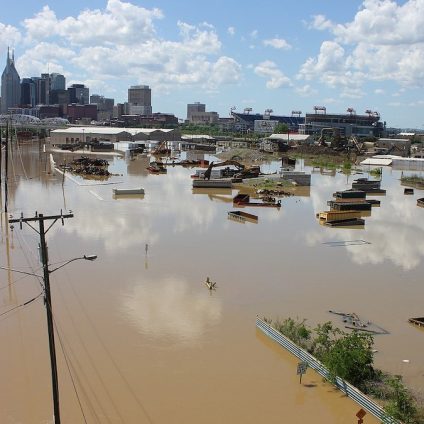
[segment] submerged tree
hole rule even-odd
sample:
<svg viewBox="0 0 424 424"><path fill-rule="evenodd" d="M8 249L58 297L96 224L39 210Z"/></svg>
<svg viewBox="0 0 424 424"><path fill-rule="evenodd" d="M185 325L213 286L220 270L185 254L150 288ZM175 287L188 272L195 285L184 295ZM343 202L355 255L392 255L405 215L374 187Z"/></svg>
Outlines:
<svg viewBox="0 0 424 424"><path fill-rule="evenodd" d="M360 388L363 387L365 382L373 378L375 374L373 366L373 354L372 347L374 342L373 337L369 334L365 334L355 330L349 334L340 331L340 337L336 338L322 358L323 363L327 366L331 374L334 378L337 376Z"/></svg>

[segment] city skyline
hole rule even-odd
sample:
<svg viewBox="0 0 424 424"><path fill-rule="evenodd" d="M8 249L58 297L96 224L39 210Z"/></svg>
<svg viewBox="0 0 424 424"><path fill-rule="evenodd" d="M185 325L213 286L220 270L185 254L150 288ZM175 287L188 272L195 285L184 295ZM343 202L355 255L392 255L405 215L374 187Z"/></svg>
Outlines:
<svg viewBox="0 0 424 424"><path fill-rule="evenodd" d="M351 106L361 115L367 109L378 111L389 126L422 129L424 102L421 98L424 68L424 1L356 0L342 4L334 0L312 3L305 0L288 4L265 1L259 6L257 2L227 3L220 0L200 7L188 0L174 4L164 1L147 1L93 0L88 8L83 1L64 4L24 0L20 9L9 9L0 19L0 55L5 58L8 45L15 49L16 67L22 79L47 72L65 74L68 85L82 83L90 88L90 92L114 98L116 103L126 102L128 86L147 85L152 89L153 112L173 113L180 118L185 118L187 105L198 101L206 104L208 111L217 111L221 117L228 116L231 107L236 105L238 113L250 106L255 114L270 108L278 115L288 115L294 110L310 113L315 105L325 106L329 112L344 112Z"/></svg>

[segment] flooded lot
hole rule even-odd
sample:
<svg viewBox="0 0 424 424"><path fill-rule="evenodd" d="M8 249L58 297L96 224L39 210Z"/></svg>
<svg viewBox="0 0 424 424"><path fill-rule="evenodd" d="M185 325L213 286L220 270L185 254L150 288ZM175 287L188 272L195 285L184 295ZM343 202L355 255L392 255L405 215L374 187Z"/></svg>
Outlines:
<svg viewBox="0 0 424 424"><path fill-rule="evenodd" d="M235 222L226 218L236 191L192 192L191 168L169 167L166 175L150 175L146 170L150 158L124 159L112 157L109 169L114 174L105 184L75 176L71 179L47 173L46 156L28 147L14 153L9 189L9 214L31 216L37 211L49 215L72 209L75 217L55 224L47 234L51 268L83 254L98 254L96 262L76 261L51 274L54 319L60 334L57 340L62 419L64 423L85 422L73 386L74 382L88 423L304 423L308 422L353 423L360 407L308 370L300 385L296 371L297 359L255 329L255 316L306 318L311 325L330 320L341 323L329 310L353 312L390 332L376 337L376 366L404 376L405 382L420 395L424 380L424 331L407 323L409 317L424 315L423 297L424 209L416 207L416 199L422 195L405 196L399 180L402 172L384 168L381 186L388 192L365 220L365 229L328 228L318 224L315 214L326 209L334 191L348 189L356 176L312 174L312 187L295 196L282 199L282 208L243 208L259 217L257 224ZM51 423L51 386L44 304L41 298L0 317L2 347L0 354L2 408L0 412L0 423ZM38 256L38 234L30 228L7 230L3 215L0 265L40 275ZM0 271L1 314L40 294L38 278ZM113 197L113 187L144 187L145 195L137 198ZM204 284L207 276L218 285L211 293ZM279 163L263 165L265 172L277 170ZM368 413L363 422L377 423ZM311 172L298 161L296 168ZM364 240L369 244L349 243L354 240Z"/></svg>

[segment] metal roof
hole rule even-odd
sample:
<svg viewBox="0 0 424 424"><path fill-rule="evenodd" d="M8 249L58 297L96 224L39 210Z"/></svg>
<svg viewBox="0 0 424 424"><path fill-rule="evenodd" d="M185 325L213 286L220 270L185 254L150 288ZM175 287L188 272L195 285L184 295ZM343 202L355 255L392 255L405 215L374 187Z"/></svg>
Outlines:
<svg viewBox="0 0 424 424"><path fill-rule="evenodd" d="M273 134L268 137L266 137L270 140L293 141L305 141L310 138L310 135L302 134L292 134L288 133L290 134Z"/></svg>
<svg viewBox="0 0 424 424"><path fill-rule="evenodd" d="M163 129L141 128L127 128L105 127L104 126L98 127L89 126L87 127L71 127L64 129L58 129L51 131L51 133L60 134L86 134L84 135L94 134L117 135L125 133L133 135L133 136L141 133L144 134L149 135L153 133L168 133L174 131L173 129Z"/></svg>

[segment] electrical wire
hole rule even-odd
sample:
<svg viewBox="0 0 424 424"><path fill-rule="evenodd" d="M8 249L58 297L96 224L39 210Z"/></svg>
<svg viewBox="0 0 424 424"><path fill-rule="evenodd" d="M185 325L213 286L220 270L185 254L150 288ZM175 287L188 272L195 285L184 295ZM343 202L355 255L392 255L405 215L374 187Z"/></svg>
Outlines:
<svg viewBox="0 0 424 424"><path fill-rule="evenodd" d="M87 356L88 360L98 379L108 399L109 403L113 408L117 417L119 417L121 423L125 423L125 420L121 414L118 407L115 402L113 396L110 394L106 384L103 379L101 373L98 369L84 341L79 332L73 316L68 306L67 301L68 296L65 296L62 292L62 286L58 286L59 292L62 298L63 303L67 311L69 316L69 320L74 328L77 336ZM68 275L65 269L62 271L65 272L66 277L66 281L68 285L74 293L76 298L75 290L71 283ZM55 252L60 252L60 247L55 246ZM98 401L100 407L103 411L100 401ZM95 392L93 389L93 393L95 396ZM68 343L69 346L72 345ZM107 414L104 415L107 417Z"/></svg>
<svg viewBox="0 0 424 424"><path fill-rule="evenodd" d="M70 366L72 369L82 391L85 397L87 405L88 405L91 411L93 416L95 416L99 423L103 423L105 421L100 421L97 415L96 410L85 387L86 385L91 392L91 397L93 397L108 423L112 423L107 414L100 401L97 396L96 390L90 384L92 380L86 376L85 372L78 359L80 355L75 354L73 350L73 344L66 341L65 332L61 331L62 335L62 339L66 342L67 350L69 353L68 357L70 362ZM82 374L87 381L84 385L79 375ZM55 324L58 328L60 330L59 322L56 319ZM88 354L87 350L83 342L81 341L82 345ZM69 314L69 310L65 301L64 304ZM72 315L70 315L71 319L72 325L74 325ZM96 365L92 365L97 374L98 372L95 366ZM99 375L100 380L104 386L104 383ZM71 361L71 355L75 358ZM92 361L91 357L88 355L90 360ZM110 399L112 403L113 405L113 399ZM78 331L75 332L79 335ZM65 343L62 344L65 346Z"/></svg>
<svg viewBox="0 0 424 424"><path fill-rule="evenodd" d="M146 409L140 400L135 393L128 381L119 368L118 365L112 355L99 335L82 302L80 298L73 285L69 281L68 277L68 284L80 306L81 309L85 317L92 329L93 333L96 337L100 345L103 349L121 379L134 400L140 408L149 423L153 424L153 421ZM55 251L58 252L60 251L60 247L56 245Z"/></svg>
<svg viewBox="0 0 424 424"><path fill-rule="evenodd" d="M15 284L25 279L26 278L30 277L26 275L22 277L16 280L15 280L7 285L3 286L0 287L0 291L5 289L10 288L10 286Z"/></svg>
<svg viewBox="0 0 424 424"><path fill-rule="evenodd" d="M76 387L74 379L70 369L68 358L66 353L64 347L60 333L59 333L55 318L53 317L53 322L59 341L68 371L69 375L71 379L75 394L82 414L85 423L87 424L87 420L82 405L78 391ZM49 308L53 316L50 306L47 302L45 307Z"/></svg>
<svg viewBox="0 0 424 424"><path fill-rule="evenodd" d="M25 302L10 309L9 310L2 313L0 313L0 317L5 315L19 308L26 306L31 303L37 299L41 296L42 296L44 292L42 292L33 298Z"/></svg>
<svg viewBox="0 0 424 424"><path fill-rule="evenodd" d="M21 150L18 141L17 143L17 148L20 160L22 167L23 172L26 179L29 180L22 158Z"/></svg>

